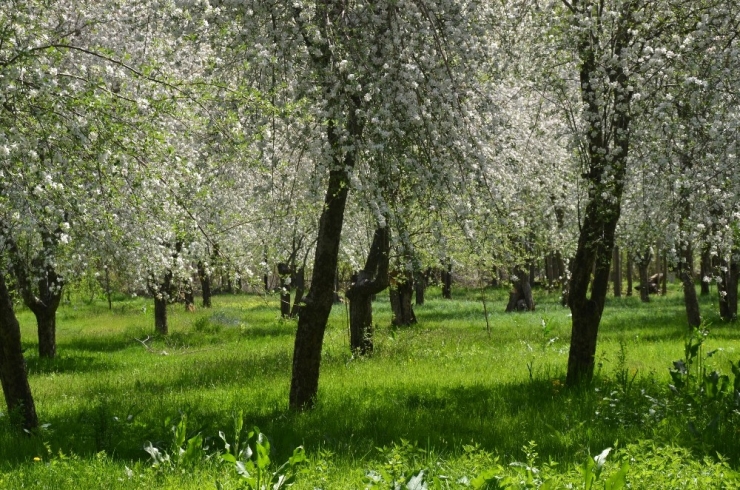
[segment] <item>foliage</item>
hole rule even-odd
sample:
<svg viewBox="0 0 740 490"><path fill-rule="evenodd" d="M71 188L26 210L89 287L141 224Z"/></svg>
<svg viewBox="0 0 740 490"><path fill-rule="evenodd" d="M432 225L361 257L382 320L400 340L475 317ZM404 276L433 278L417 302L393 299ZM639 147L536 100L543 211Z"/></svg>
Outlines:
<svg viewBox="0 0 740 490"><path fill-rule="evenodd" d="M710 331L705 327L693 329L687 338L684 349L684 359L674 361L670 374L672 382L670 388L674 395L672 407L676 412L681 412L687 421L686 426L690 439L700 446L708 444L710 440L734 428L740 418L740 362L730 361L733 378L714 369L709 371L706 361L719 352L717 349L704 353L704 343Z"/></svg>

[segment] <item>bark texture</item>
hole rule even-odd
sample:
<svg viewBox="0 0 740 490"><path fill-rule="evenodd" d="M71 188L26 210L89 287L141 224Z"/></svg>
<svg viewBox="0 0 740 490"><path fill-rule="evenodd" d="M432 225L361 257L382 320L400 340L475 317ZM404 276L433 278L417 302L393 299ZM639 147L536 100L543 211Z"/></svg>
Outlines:
<svg viewBox="0 0 740 490"><path fill-rule="evenodd" d="M442 297L445 299L451 299L452 273L452 262L448 258L446 268L443 269L441 273L442 291Z"/></svg>
<svg viewBox="0 0 740 490"><path fill-rule="evenodd" d="M412 303L413 287L413 276L411 272L403 272L396 275L392 283L390 293L390 300L391 308L393 313L392 324L396 326L406 326L414 324L417 322L413 309Z"/></svg>
<svg viewBox="0 0 740 490"><path fill-rule="evenodd" d="M26 365L22 350L21 337L19 324L13 310L10 294L7 288L4 275L0 271L0 382L9 414L20 414L23 428L30 430L38 427L38 419L33 398L28 381Z"/></svg>
<svg viewBox="0 0 740 490"><path fill-rule="evenodd" d="M36 319L39 344L39 357L54 358L56 354L56 325L55 316L62 297L63 281L58 275L47 257L40 255L33 258L30 262L30 270L27 264L27 259L22 254L14 242L10 241L9 248L13 269L24 304L32 311ZM46 250L52 249L56 242L55 235L48 233L42 233L42 237Z"/></svg>
<svg viewBox="0 0 740 490"><path fill-rule="evenodd" d="M514 269L513 274L517 279L513 282L513 289L510 293L509 300L506 308L506 312L521 311L534 311L535 308L530 281L530 275L524 271L525 270L518 266Z"/></svg>
<svg viewBox="0 0 740 490"><path fill-rule="evenodd" d="M726 321L734 321L737 317L738 293L738 266L737 261L733 260L727 261L723 259L721 269L721 281L718 285L719 295L719 308L721 318Z"/></svg>
<svg viewBox="0 0 740 490"><path fill-rule="evenodd" d="M613 291L615 297L622 297L622 269L621 254L619 246L614 246L612 261L613 277Z"/></svg>
<svg viewBox="0 0 740 490"><path fill-rule="evenodd" d="M638 270L640 281L640 285L638 286L640 293L641 302L650 302L650 298L649 296L651 287L648 275L648 269L650 262L652 259L652 252L647 248L643 255L636 255L638 262Z"/></svg>
<svg viewBox="0 0 740 490"><path fill-rule="evenodd" d="M589 200L585 210L576 252L573 262L568 301L572 315L572 328L566 384L572 386L591 381L594 369L597 338L608 285L615 230L619 220L629 147L629 134L631 118L629 108L631 94L627 89L630 82L620 63L615 63L609 74L609 82L616 90L614 97L608 101L613 111L609 123L611 130L607 133L600 123L591 126L586 134L587 172L584 176L589 184ZM593 76L597 71L597 57L589 34L584 33L578 43L578 52L581 58L579 69L581 93L588 117L596 120L603 111L603 99L595 92ZM612 51L618 55L631 43L630 17L632 11L624 10L613 36ZM589 8L586 3L572 2L577 9Z"/></svg>
<svg viewBox="0 0 740 490"><path fill-rule="evenodd" d="M372 297L387 288L389 283L389 262L390 234L387 227L376 229L367 259L363 270L359 271L354 282L346 292L346 296L349 301L350 327L350 346L352 351L361 355L372 354L373 348Z"/></svg>
<svg viewBox="0 0 740 490"><path fill-rule="evenodd" d="M202 261L198 263L198 275L201 286L202 298L202 306L205 308L212 308L212 302L211 279L209 275L203 262Z"/></svg>
<svg viewBox="0 0 740 490"><path fill-rule="evenodd" d="M693 276L692 258L693 254L691 247L688 244L682 252L683 260L679 261L678 268L678 272L683 288L684 299L687 316L688 324L690 328L695 327L699 327L701 323L700 309Z"/></svg>

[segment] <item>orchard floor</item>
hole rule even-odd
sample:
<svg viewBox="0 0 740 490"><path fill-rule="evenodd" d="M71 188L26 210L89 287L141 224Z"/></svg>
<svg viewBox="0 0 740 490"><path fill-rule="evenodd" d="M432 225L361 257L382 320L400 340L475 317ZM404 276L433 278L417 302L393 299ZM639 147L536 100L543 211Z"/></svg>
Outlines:
<svg viewBox="0 0 740 490"><path fill-rule="evenodd" d="M559 305L557 295L535 290L536 312L505 314L506 289L456 290L454 300L442 300L438 289L429 289L426 304L415 307L418 325L392 329L387 293L374 302L375 354L368 358L352 358L349 348L346 305L334 306L325 336L318 403L313 411L295 414L287 409L295 320L281 320L277 296L240 295L214 297L214 308L187 313L180 304L169 307L170 336L154 336L152 306L145 298L114 302L111 312L103 302L66 304L58 310L58 358L49 361L37 358L34 319L28 311L19 311L31 384L42 427L36 434L19 434L6 413L0 419L0 488L254 488L271 479L268 489L296 471L295 488L585 488L591 478L601 488L738 488L740 415L732 394L732 362L740 361L740 325L722 322L717 316L716 294L700 299L709 334L691 371L693 386L675 393L669 388L671 362L686 357L684 347L688 334L680 290L676 287L645 305L637 297L609 298L599 334L596 380L588 387L570 391L563 386L570 338L570 312ZM235 453L235 423L242 421L241 445L255 426L268 437L271 465L253 455L249 479L222 457L226 449L220 431ZM701 368L728 375L728 388L717 394L699 390ZM306 462L279 468L300 445L305 449ZM603 467L593 457L612 447ZM158 465L150 455L149 444L160 452Z"/></svg>

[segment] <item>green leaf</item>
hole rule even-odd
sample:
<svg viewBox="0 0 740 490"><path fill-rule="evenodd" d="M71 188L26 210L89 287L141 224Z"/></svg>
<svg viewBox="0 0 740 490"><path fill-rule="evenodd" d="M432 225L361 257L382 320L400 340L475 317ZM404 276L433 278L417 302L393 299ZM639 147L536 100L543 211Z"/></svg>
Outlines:
<svg viewBox="0 0 740 490"><path fill-rule="evenodd" d="M626 487L626 476L628 472L629 468L629 462L625 461L622 465L619 471L610 477L605 483L605 490L619 490Z"/></svg>

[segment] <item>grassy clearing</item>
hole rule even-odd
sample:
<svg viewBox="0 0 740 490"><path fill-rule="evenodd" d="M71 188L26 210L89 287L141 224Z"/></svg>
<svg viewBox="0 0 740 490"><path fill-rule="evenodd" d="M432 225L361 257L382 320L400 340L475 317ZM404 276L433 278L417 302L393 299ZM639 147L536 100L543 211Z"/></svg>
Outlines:
<svg viewBox="0 0 740 490"><path fill-rule="evenodd" d="M622 461L633 461L627 478L638 488L683 488L655 478L704 478L711 489L721 480L731 489L734 472L716 458L719 452L735 469L740 463L740 448L735 442L739 425L737 412L725 411L713 426L714 411L699 412L668 391L670 362L683 357L686 332L681 295L676 291L645 306L636 298L610 299L600 330L597 379L592 386L576 392L563 389L571 320L555 295L536 292L537 312L530 314L504 314L506 290L485 292L491 330L487 333L480 291L456 291L456 300L444 300L432 289L424 306L415 308L419 324L410 328L390 328L390 309L385 295L375 303L376 353L371 359L354 359L348 351L347 314L344 304L334 307L325 338L318 406L310 413L296 414L286 410L295 322L280 319L277 297L225 296L215 298L215 308L186 314L178 304L170 308L171 336L154 338L151 305L142 299L116 302L111 313L101 304L64 306L58 315L58 358L48 362L37 358L32 314L19 311L33 391L44 429L34 436L18 436L10 427L7 416L0 418L0 488L213 488L218 479L226 489L244 485L232 467L204 457L195 464L151 468L151 460L143 448L148 442L172 454L173 427L187 414L187 437L203 434L208 455L224 448L218 432L232 433L235 415L240 413L247 427L258 426L271 440L273 461L285 462L299 444L305 447L309 462L297 480L299 488L393 488L392 480L405 481L422 470L431 489L435 476L443 489L472 486L475 477L499 467L498 483L506 476L526 482L526 466L540 468L532 483L550 478L559 485L584 481L576 467L608 447L617 447L606 468L616 476ZM730 374L730 362L740 360L738 326L720 322L708 297L702 310L711 330L703 352L719 349L706 365ZM529 463L523 467L509 465L518 461Z"/></svg>

